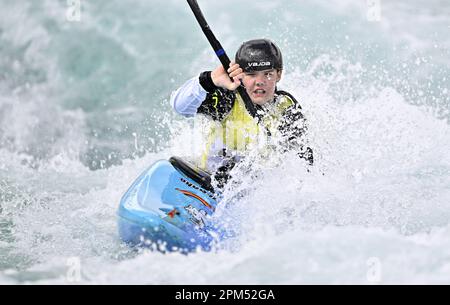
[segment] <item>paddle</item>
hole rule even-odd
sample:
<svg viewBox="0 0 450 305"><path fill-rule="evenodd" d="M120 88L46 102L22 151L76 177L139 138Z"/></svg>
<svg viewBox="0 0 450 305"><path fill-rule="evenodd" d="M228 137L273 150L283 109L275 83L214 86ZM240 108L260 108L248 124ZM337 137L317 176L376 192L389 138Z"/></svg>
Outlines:
<svg viewBox="0 0 450 305"><path fill-rule="evenodd" d="M230 60L220 43L216 38L209 26L196 0L187 0L187 1L199 24L201 28L224 68L226 72L229 67ZM238 93L242 98L245 104L246 108L253 117L257 116L256 115L256 110L245 88L241 84L237 89Z"/></svg>

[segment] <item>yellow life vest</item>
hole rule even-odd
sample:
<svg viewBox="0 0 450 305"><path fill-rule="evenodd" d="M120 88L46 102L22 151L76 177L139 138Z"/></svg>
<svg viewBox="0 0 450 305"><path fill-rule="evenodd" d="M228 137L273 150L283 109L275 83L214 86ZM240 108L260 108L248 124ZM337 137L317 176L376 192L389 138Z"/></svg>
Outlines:
<svg viewBox="0 0 450 305"><path fill-rule="evenodd" d="M269 135L276 136L279 132L277 128L281 123L282 115L287 109L296 103L286 95L281 95L275 98L275 101L265 106L267 108L264 115L258 125L258 121L249 114L242 99L239 94L236 94L236 98L233 106L229 114L221 121L212 121L210 127L207 144L199 164L200 168L211 172L215 170L208 163L218 161L218 159L223 158L223 154L224 148L229 153L240 155L244 155L245 152L252 147L257 147L253 144L267 143L267 139Z"/></svg>

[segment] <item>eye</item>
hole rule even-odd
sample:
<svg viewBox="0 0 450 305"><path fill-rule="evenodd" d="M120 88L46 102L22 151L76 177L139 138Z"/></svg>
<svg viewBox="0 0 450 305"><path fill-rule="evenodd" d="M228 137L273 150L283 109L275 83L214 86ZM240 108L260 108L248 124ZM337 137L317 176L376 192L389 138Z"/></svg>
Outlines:
<svg viewBox="0 0 450 305"><path fill-rule="evenodd" d="M265 77L269 80L273 79L275 75L276 74L272 71L268 72L266 72L265 75Z"/></svg>

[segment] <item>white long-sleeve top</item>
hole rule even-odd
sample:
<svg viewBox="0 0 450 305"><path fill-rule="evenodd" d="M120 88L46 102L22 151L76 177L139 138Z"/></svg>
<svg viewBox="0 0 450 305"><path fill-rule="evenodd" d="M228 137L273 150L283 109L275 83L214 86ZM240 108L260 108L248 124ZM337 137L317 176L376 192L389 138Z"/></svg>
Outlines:
<svg viewBox="0 0 450 305"><path fill-rule="evenodd" d="M208 92L201 86L199 80L198 76L189 80L185 83L171 95L170 102L174 110L178 113L186 117L191 117L197 115L197 110L205 99Z"/></svg>

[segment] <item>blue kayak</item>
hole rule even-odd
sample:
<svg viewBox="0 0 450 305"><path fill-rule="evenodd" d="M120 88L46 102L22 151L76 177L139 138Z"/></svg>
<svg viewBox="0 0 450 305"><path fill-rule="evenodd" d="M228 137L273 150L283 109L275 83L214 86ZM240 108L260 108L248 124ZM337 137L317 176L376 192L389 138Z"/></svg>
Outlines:
<svg viewBox="0 0 450 305"><path fill-rule="evenodd" d="M121 199L118 211L118 223L120 239L132 246L141 246L155 248L162 252L179 251L184 253L193 251L199 248L205 251L209 251L218 235L217 230L210 222L210 217L214 212L218 203L218 197L211 185L211 179L209 174L176 157L172 157L169 161L165 160L158 161L145 171L138 178L131 186Z"/></svg>

